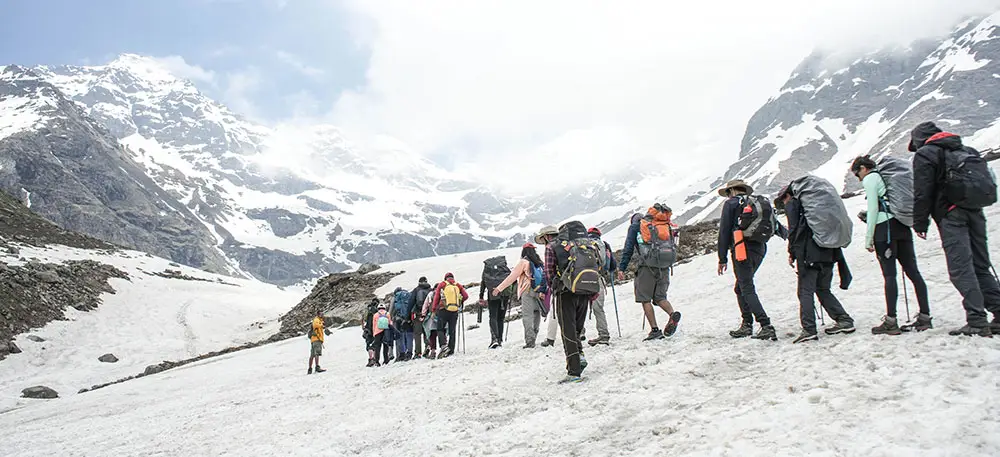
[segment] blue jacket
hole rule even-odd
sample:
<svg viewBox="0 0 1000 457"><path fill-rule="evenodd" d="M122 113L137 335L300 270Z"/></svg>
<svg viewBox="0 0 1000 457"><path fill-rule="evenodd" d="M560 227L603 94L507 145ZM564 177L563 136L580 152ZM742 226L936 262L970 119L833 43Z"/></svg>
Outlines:
<svg viewBox="0 0 1000 457"><path fill-rule="evenodd" d="M637 248L637 238L639 234L641 217L637 217L634 215L627 235L621 261L617 269L621 271L626 271L636 248Z"/></svg>

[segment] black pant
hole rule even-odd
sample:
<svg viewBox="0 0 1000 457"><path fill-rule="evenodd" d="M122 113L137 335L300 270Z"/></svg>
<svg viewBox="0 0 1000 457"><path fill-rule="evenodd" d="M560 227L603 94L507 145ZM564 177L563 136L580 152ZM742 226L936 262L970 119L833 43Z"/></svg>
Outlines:
<svg viewBox="0 0 1000 457"><path fill-rule="evenodd" d="M442 309L438 311L439 327L438 334L440 347L443 348L445 344L446 335L447 333L447 345L449 349L449 352L454 353L456 346L456 338L458 315L458 311L447 311Z"/></svg>
<svg viewBox="0 0 1000 457"><path fill-rule="evenodd" d="M489 311L489 322L492 340L493 341L503 341L504 320L508 304L508 301L506 297L496 297L488 301L487 304Z"/></svg>
<svg viewBox="0 0 1000 457"><path fill-rule="evenodd" d="M897 262L902 268L904 273L913 283L920 313L929 315L928 288L919 270L912 238L909 239L898 239L890 241L875 242L874 244L884 280L887 316L895 318L897 314L898 290L897 275Z"/></svg>
<svg viewBox="0 0 1000 457"><path fill-rule="evenodd" d="M383 331L373 337L371 344L369 348L371 350L374 352L373 358L376 363L380 363L380 355L383 351L385 354L385 361L388 362L389 358L389 351L388 346L384 346L384 338L386 334L385 329Z"/></svg>
<svg viewBox="0 0 1000 457"><path fill-rule="evenodd" d="M815 311L815 298L818 297L821 306L836 322L853 323L853 319L847 313L840 302L833 294L831 290L834 263L818 263L811 266L799 262L797 267L798 271L798 296L800 303L800 321L804 331L815 334L817 331Z"/></svg>
<svg viewBox="0 0 1000 457"><path fill-rule="evenodd" d="M422 354L423 350L423 343L426 337L423 324L423 320L418 319L414 319L413 323L414 339L413 345L414 347L414 354Z"/></svg>
<svg viewBox="0 0 1000 457"><path fill-rule="evenodd" d="M583 333L588 309L589 296L566 293L556 295L557 316L559 321L563 344L567 362L567 373L572 376L580 376L582 372L581 360L582 352L582 343L579 336Z"/></svg>
<svg viewBox="0 0 1000 457"><path fill-rule="evenodd" d="M983 211L971 211L956 207L937 223L945 253L951 282L962 296L968 324L973 327L982 327L988 325L986 310L1000 318L1000 286L992 274L987 242L986 221Z"/></svg>
<svg viewBox="0 0 1000 457"><path fill-rule="evenodd" d="M736 278L735 291L743 322L753 324L754 318L763 326L770 325L770 321L761 303L755 287L754 276L766 256L766 245L762 243L746 243L747 259L741 262L735 260L732 268Z"/></svg>

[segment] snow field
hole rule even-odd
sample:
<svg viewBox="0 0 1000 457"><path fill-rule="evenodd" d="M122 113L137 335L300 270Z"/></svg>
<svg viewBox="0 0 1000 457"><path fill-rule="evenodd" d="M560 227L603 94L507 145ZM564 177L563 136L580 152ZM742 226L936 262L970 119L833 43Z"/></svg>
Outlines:
<svg viewBox="0 0 1000 457"><path fill-rule="evenodd" d="M882 280L875 260L856 242L847 251L855 279L850 291L835 291L860 328L854 335L821 336L818 342L794 345L789 341L799 330L794 272L787 265L781 240L774 241L756 282L763 302L780 334L779 343L732 339L725 333L739 322L731 275L715 276L716 257L709 255L677 268L670 298L684 315L677 335L665 341L642 343L641 308L632 302L631 283L616 289L624 338L617 338L612 300L606 304L612 327L612 347L587 348L586 382L567 386L555 383L566 373L561 346L524 350L521 322L511 323L505 348L489 351L486 326L466 332L467 352L442 361L416 361L368 370L359 328L336 329L327 339L324 374L305 376L309 344L304 337L217 358L70 398L26 402L23 408L0 415L0 428L15 432L5 435L3 449L13 455L386 455L539 455L846 456L1000 456L1000 341L948 336L946 331L965 322L959 296L949 284L938 240L917 241L921 269L930 286L935 329L924 333L878 338L868 332L884 312ZM489 253L413 261L399 283L411 288L422 273L432 279L451 269L463 282L478 278L478 267ZM857 212L864 199L848 200L849 211ZM992 222L1000 216L1000 207L989 210ZM1000 228L994 221L989 230L996 239ZM855 224L855 239L861 239L863 226ZM588 335L595 335L594 323L587 321ZM466 326L476 318L467 314Z"/></svg>

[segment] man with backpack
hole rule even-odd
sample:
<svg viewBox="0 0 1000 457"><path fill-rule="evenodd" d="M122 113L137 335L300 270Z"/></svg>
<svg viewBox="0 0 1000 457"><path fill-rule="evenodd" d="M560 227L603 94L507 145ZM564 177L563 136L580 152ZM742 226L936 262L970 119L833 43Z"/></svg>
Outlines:
<svg viewBox="0 0 1000 457"><path fill-rule="evenodd" d="M369 304L367 309L364 313L362 319L362 325L363 337L366 343L366 350L370 356L366 367L374 367L376 364L374 353L382 348L376 346L374 335L373 317L378 311L378 307L380 302L378 298L373 298Z"/></svg>
<svg viewBox="0 0 1000 457"><path fill-rule="evenodd" d="M324 320L322 310L317 310L316 315L312 321L308 334L311 344L310 356L309 361L309 366L307 374L312 374L314 371L313 366L315 361L315 373L321 373L327 371L320 367L320 358L322 354L322 350L324 345Z"/></svg>
<svg viewBox="0 0 1000 457"><path fill-rule="evenodd" d="M988 251L986 221L983 209L997 202L996 179L978 151L962 144L960 136L942 131L933 122L923 122L912 130L908 151L916 153L913 160L914 216L913 230L920 239L926 239L930 217L936 222L945 254L951 282L963 297L967 325L951 331L950 335L974 335L989 337L996 331L1000 331L1000 286L990 271L992 267ZM993 314L992 324L987 317L987 310Z"/></svg>
<svg viewBox="0 0 1000 457"><path fill-rule="evenodd" d="M736 280L734 289L742 318L741 325L728 333L734 338L751 337L755 339L777 341L777 334L763 307L756 290L754 278L767 253L767 242L775 232L777 224L772 205L765 197L753 195L753 188L742 180L731 180L719 191L719 195L727 198L722 209L718 239L718 275L723 275L727 269L729 256L734 260L733 270ZM755 317L761 327L757 334L753 335L753 325Z"/></svg>
<svg viewBox="0 0 1000 457"><path fill-rule="evenodd" d="M562 340L567 362L567 377L560 382L565 383L582 381L582 372L587 366L580 337L583 332L588 304L600 291L600 272L603 261L603 246L588 237L586 228L580 221L572 221L560 226L557 240L546 245L545 256L545 275L549 290L555 294L556 304Z"/></svg>
<svg viewBox="0 0 1000 457"><path fill-rule="evenodd" d="M834 268L837 263L841 265L841 287L846 289L849 280L843 255L842 248L850 243L852 225L839 194L831 183L815 176L808 175L793 182L780 192L774 203L775 208L785 209L788 222L788 243L789 265L796 268L798 281L797 290L800 307L800 317L802 332L792 343L799 343L818 340L815 301L817 296L821 306L835 321L834 325L824 329L826 335L849 334L855 331L854 321L831 291Z"/></svg>
<svg viewBox="0 0 1000 457"><path fill-rule="evenodd" d="M494 294L495 289L510 275L511 271L507 264L505 256L497 256L485 260L479 291L479 305L488 307L489 313L489 324L491 335L491 343L489 347L493 349L501 347L503 342L504 321L512 293L511 288L505 288L499 291L499 294ZM484 296L489 299L484 301Z"/></svg>
<svg viewBox="0 0 1000 457"><path fill-rule="evenodd" d="M435 357L439 359L447 357L455 353L458 318L459 313L463 310L465 301L468 300L468 294L465 289L460 283L456 282L453 274L449 272L445 275L444 280L435 287L433 303L431 309L437 314L438 324L437 330L439 337L440 352ZM447 346L444 344L447 335Z"/></svg>
<svg viewBox="0 0 1000 457"><path fill-rule="evenodd" d="M601 272L601 283L598 295L591 303L591 307L596 323L597 333L597 337L588 341L589 346L605 345L609 345L610 339L610 333L606 314L604 308L608 285L611 279L611 275L617 271L617 266L614 259L613 252L609 244L601 239L602 233L598 228L594 227L588 229L588 236L593 240L603 247L602 265Z"/></svg>
<svg viewBox="0 0 1000 457"><path fill-rule="evenodd" d="M618 281L624 281L624 274L632 258L634 251L638 250L638 267L634 284L635 300L643 306L645 317L651 326L651 330L645 341L662 339L675 333L681 316L680 312L676 312L667 298L673 264L676 260L676 252L675 235L671 221L672 212L668 206L657 203L648 209L646 215L634 214L627 235L621 261L618 268ZM668 313L670 317L662 332L658 327L653 306L654 303Z"/></svg>
<svg viewBox="0 0 1000 457"><path fill-rule="evenodd" d="M399 338L396 342L396 362L404 362L413 358L413 323L411 311L412 299L410 292L401 287L397 287L394 292L393 297L392 315L395 329L399 331Z"/></svg>
<svg viewBox="0 0 1000 457"><path fill-rule="evenodd" d="M418 281L418 286L410 292L410 301L409 306L412 322L412 326L414 333L413 338L413 359L419 359L422 357L423 345L426 341L426 336L424 323L421 311L424 303L432 290L431 285L428 283L427 278L422 276Z"/></svg>
<svg viewBox="0 0 1000 457"><path fill-rule="evenodd" d="M538 345L541 347L552 347L555 343L559 328L556 309L553 305L553 291L548 286L548 277L545 276L546 285L545 292L541 294L542 308L542 316L546 321L546 338ZM551 225L542 228L536 236L534 240L536 244L547 246L551 243L555 242L559 233L558 228Z"/></svg>

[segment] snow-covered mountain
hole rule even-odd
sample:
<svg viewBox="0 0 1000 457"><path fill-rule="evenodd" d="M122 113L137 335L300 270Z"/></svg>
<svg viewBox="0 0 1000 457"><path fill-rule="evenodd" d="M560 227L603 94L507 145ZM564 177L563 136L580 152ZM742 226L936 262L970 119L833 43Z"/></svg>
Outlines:
<svg viewBox="0 0 1000 457"><path fill-rule="evenodd" d="M211 263L175 254L167 241L152 249L126 240L111 239L134 248L152 250L189 265L242 273L276 284L293 284L369 262L380 263L516 245L540 226L578 217L593 225L612 226L640 204L640 197L666 195L682 188L674 177L633 169L557 192L512 198L451 173L394 143L354 145L335 126L323 125L270 127L251 122L206 96L192 83L171 75L156 59L124 54L105 66L77 66L7 67L0 83L0 114L8 122L0 123L0 158L7 156L7 191L37 194L45 188L60 188L60 180L29 182L17 153L8 151L13 138L30 133L45 139L53 133L39 127L55 118L80 118L101 126L97 135L116 148L115 139L127 152L118 154L133 163L143 176L108 178L109 182L151 180L173 203L202 240L186 250L211 251L216 258ZM44 86L49 98L73 101L58 112L38 108L47 104L41 93L9 95L12 90L31 81ZM34 209L59 222L60 200ZM85 226L73 227L100 237Z"/></svg>
<svg viewBox="0 0 1000 457"><path fill-rule="evenodd" d="M729 180L738 178L747 180L761 193L772 193L803 173L815 173L846 189L857 186L856 180L847 178L849 163L858 155L906 154L909 131L920 122L930 120L966 138L966 143L982 149L1000 145L1000 16L1000 12L987 17L969 19L957 25L949 36L938 39L918 41L907 47L886 48L858 56L818 51L807 57L795 70L780 91L750 118L741 147L740 159L712 184L716 187ZM711 217L718 211L718 198L714 191L689 195L684 220L699 220Z"/></svg>

